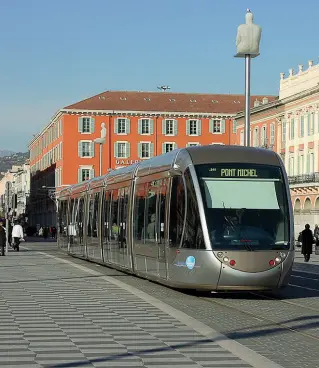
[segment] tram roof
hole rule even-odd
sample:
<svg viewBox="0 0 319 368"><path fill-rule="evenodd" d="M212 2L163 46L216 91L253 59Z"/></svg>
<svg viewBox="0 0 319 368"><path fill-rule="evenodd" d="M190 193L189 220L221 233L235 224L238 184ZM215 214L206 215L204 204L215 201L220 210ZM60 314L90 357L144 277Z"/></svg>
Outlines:
<svg viewBox="0 0 319 368"><path fill-rule="evenodd" d="M280 164L279 157L276 152L266 149L262 148L238 146L232 145L219 145L215 145L199 146L194 146L185 148L188 152L194 164L217 163L249 163L274 165L278 166Z"/></svg>
<svg viewBox="0 0 319 368"><path fill-rule="evenodd" d="M133 179L136 176L140 177L159 172L166 171L173 167L177 156L181 153L187 151L194 165L209 163L249 163L275 165L278 166L280 162L279 157L274 151L261 148L214 144L205 146L194 146L185 148L177 149L160 156L156 156L152 158L130 166L113 170L103 176L94 178L86 182L73 185L60 191L58 195L60 198L82 192L99 187Z"/></svg>

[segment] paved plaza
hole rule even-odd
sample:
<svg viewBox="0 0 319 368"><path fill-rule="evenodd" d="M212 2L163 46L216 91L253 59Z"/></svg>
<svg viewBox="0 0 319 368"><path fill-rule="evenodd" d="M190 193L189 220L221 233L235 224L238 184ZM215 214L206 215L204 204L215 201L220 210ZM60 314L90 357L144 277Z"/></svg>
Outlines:
<svg viewBox="0 0 319 368"><path fill-rule="evenodd" d="M236 367L240 368L257 367L263 368L296 367L319 367L319 256L314 256L310 264L296 263L290 286L279 295L239 294L187 294L111 269L71 257L59 251L54 243L26 242L19 253L10 251L6 257L0 257L0 367L61 367L176 367ZM302 259L298 254L297 261Z"/></svg>

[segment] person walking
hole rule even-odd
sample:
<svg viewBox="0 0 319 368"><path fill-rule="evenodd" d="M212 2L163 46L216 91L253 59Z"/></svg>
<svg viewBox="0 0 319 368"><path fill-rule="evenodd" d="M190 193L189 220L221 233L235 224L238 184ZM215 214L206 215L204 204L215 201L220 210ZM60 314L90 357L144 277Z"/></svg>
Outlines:
<svg viewBox="0 0 319 368"><path fill-rule="evenodd" d="M24 235L22 226L17 222L15 222L15 224L13 227L12 232L13 244L13 248L18 251L19 251L19 246L22 238L23 239L24 239Z"/></svg>
<svg viewBox="0 0 319 368"><path fill-rule="evenodd" d="M305 262L309 262L310 258L310 256L312 253L312 249L314 241L314 237L313 233L310 228L310 224L306 224L304 229L301 234L302 234L302 247L301 252L304 256Z"/></svg>
<svg viewBox="0 0 319 368"><path fill-rule="evenodd" d="M1 256L5 256L6 240L6 231L3 225L4 225L2 221L0 221L0 254Z"/></svg>

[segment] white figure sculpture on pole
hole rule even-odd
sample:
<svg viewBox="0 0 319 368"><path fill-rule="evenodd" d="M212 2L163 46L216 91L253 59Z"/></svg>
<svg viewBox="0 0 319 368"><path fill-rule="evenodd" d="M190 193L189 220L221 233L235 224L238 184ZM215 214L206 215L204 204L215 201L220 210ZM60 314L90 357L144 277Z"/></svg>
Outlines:
<svg viewBox="0 0 319 368"><path fill-rule="evenodd" d="M101 139L105 139L106 137L106 132L105 123L103 123L105 122L101 123Z"/></svg>
<svg viewBox="0 0 319 368"><path fill-rule="evenodd" d="M261 27L253 23L253 13L247 8L246 19L246 24L243 24L238 27L236 43L237 49L237 54L247 55L248 54L255 55L255 56L259 55L259 48L261 37L262 30Z"/></svg>
<svg viewBox="0 0 319 368"><path fill-rule="evenodd" d="M246 146L250 146L250 76L251 58L256 58L259 54L259 48L261 37L262 30L261 27L253 23L253 15L251 11L247 8L246 19L246 24L239 25L237 32L236 44L237 48L237 53L235 57L245 58L245 121L244 144Z"/></svg>

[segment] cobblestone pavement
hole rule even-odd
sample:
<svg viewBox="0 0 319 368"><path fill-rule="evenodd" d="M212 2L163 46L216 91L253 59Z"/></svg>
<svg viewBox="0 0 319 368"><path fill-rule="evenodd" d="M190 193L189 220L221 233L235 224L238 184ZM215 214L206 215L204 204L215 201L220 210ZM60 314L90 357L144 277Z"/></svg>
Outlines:
<svg viewBox="0 0 319 368"><path fill-rule="evenodd" d="M0 367L118 367L252 367L319 367L319 256L314 256L310 264L296 263L289 287L279 295L237 294L200 294L192 295L176 291L157 284L62 254L53 243L26 244L27 250L21 249L20 253L10 252L8 256L0 258Z"/></svg>

